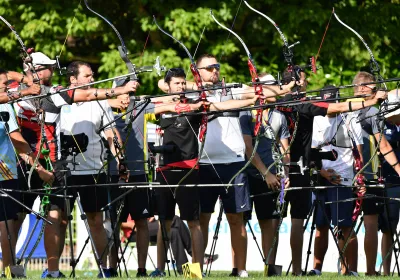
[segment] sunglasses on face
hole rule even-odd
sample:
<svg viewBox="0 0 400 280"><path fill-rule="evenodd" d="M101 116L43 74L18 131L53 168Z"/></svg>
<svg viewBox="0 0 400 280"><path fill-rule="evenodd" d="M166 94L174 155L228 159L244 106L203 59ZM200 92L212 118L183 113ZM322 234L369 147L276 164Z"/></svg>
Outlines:
<svg viewBox="0 0 400 280"><path fill-rule="evenodd" d="M364 86L368 88L373 92L376 92L377 91L377 87L375 85L374 87L367 85Z"/></svg>
<svg viewBox="0 0 400 280"><path fill-rule="evenodd" d="M209 65L204 67L197 68L200 69L204 69L210 72L212 72L214 69L218 71L220 70L220 64L211 64L213 65Z"/></svg>
<svg viewBox="0 0 400 280"><path fill-rule="evenodd" d="M42 66L34 70L37 72L39 72L45 70L52 70L50 71L54 70L55 66Z"/></svg>

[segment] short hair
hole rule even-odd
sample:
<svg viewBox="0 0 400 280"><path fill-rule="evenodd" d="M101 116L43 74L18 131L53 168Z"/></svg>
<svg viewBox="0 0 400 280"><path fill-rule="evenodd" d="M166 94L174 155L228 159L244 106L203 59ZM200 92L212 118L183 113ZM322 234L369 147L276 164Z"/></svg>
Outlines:
<svg viewBox="0 0 400 280"><path fill-rule="evenodd" d="M82 61L75 61L71 63L70 63L67 68L67 81L70 85L70 77L74 77L77 78L80 72L79 73L79 68L82 66L86 66L90 68L92 67L87 63Z"/></svg>
<svg viewBox="0 0 400 280"><path fill-rule="evenodd" d="M0 75L3 74L7 75L7 71L4 69L0 68Z"/></svg>
<svg viewBox="0 0 400 280"><path fill-rule="evenodd" d="M302 72L305 73L305 71L302 67L298 65L294 65L291 71L289 71L289 67L284 70L282 80L283 84L289 84L292 80L293 74L296 76L300 77L300 73Z"/></svg>
<svg viewBox="0 0 400 280"><path fill-rule="evenodd" d="M166 73L164 78L164 82L168 84L172 81L171 80L173 77L186 78L186 75L183 69L181 68L170 68Z"/></svg>
<svg viewBox="0 0 400 280"><path fill-rule="evenodd" d="M370 73L363 71L357 73L353 80L353 84L358 84L362 83L375 82L376 80L374 76ZM355 92L358 92L358 86L355 86L354 88Z"/></svg>
<svg viewBox="0 0 400 280"><path fill-rule="evenodd" d="M208 58L212 58L217 59L216 56L215 56L211 54L205 53L207 54L204 54L198 57L196 64L197 65L199 65L203 59Z"/></svg>

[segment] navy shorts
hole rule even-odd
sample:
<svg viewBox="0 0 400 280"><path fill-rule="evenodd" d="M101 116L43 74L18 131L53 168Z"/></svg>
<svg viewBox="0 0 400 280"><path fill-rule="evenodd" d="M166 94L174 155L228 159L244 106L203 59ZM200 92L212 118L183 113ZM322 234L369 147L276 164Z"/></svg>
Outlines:
<svg viewBox="0 0 400 280"><path fill-rule="evenodd" d="M12 220L17 219L17 212L19 212L20 207L21 206L11 199L7 197L0 197L0 221ZM18 190L18 180L16 179L12 179L10 180L0 181L0 188L3 189ZM8 195L18 200L20 200L20 193L18 192L7 192Z"/></svg>
<svg viewBox="0 0 400 280"><path fill-rule="evenodd" d="M251 209L247 175L244 173L240 173L232 183L236 184L243 183L243 186L235 186L227 188L223 187L201 187L199 192L200 194L201 213L213 213L219 196L222 200L222 202L225 213L241 213ZM235 162L237 163L206 165L201 165L199 170L200 184L227 184L234 175L244 166L245 162Z"/></svg>
<svg viewBox="0 0 400 280"><path fill-rule="evenodd" d="M331 223L336 226L348 227L352 227L352 215L354 207L354 202L342 202L329 204L325 204L325 202L329 202L341 200L348 199L353 197L352 188L340 186L336 188L332 188L323 190L313 194L313 199L316 199L316 195L322 203L316 205L317 208L316 213L315 221L317 226L327 226ZM326 181L322 183L328 186L331 185ZM320 206L324 207L324 213Z"/></svg>

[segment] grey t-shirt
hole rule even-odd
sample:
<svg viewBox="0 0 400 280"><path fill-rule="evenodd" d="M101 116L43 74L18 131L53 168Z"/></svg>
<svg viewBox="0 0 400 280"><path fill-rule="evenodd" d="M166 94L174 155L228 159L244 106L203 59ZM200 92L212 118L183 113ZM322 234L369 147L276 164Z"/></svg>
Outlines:
<svg viewBox="0 0 400 280"><path fill-rule="evenodd" d="M135 175L141 175L146 173L147 168L147 164L142 161L146 160L145 147L147 150L147 143L145 146L145 142L147 142L145 114L154 112L154 104L150 103L137 117L133 122L131 129L129 127L126 132L122 129L126 126L125 119L120 119L116 121L116 126L121 136L123 144L126 143L125 146L127 167L130 173L130 176ZM111 175L118 175L117 165L115 159L113 159L111 165ZM133 116L136 116L142 107L141 105L133 111ZM114 113L115 118L119 117L121 114ZM127 137L129 138L127 141Z"/></svg>
<svg viewBox="0 0 400 280"><path fill-rule="evenodd" d="M262 161L267 167L274 162L273 156L273 152L272 148L275 143L272 139L274 138L278 140L281 139L286 139L290 137L286 119L284 115L280 112L276 110L269 110L268 112L264 112L263 120L263 124L260 129L261 137L260 135L259 143L257 148L257 152L260 157ZM255 138L254 132L256 111L255 110L251 111L241 111L239 115L242 132L245 135L251 135L253 138L253 144L254 146ZM254 176L260 176L258 171L251 163L247 170L248 174ZM267 121L274 132L274 135L271 135L272 132L268 129L266 129L266 123ZM269 172L275 173L275 166L273 166Z"/></svg>
<svg viewBox="0 0 400 280"><path fill-rule="evenodd" d="M362 128L363 138L363 154L364 164L366 164L369 160L375 151L376 143L377 145L374 135L381 132L382 125L383 119L379 119L376 115L379 111L376 107L368 107L353 113L358 116ZM378 157L375 157L371 164L369 164L365 170L364 176L368 179L373 179L373 175L369 173L378 171L377 170ZM385 126L382 127L385 129Z"/></svg>

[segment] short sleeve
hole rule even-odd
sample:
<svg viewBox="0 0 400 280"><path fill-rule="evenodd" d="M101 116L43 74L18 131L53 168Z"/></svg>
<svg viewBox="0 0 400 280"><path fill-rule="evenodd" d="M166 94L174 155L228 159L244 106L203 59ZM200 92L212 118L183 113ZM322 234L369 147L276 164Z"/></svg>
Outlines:
<svg viewBox="0 0 400 280"><path fill-rule="evenodd" d="M239 119L243 135L251 135L252 137L253 133L251 124L252 122L252 116L250 111L241 111L239 115Z"/></svg>
<svg viewBox="0 0 400 280"><path fill-rule="evenodd" d="M280 113L281 122L280 135L280 139L286 139L290 137L289 127L288 129L287 121L284 115Z"/></svg>
<svg viewBox="0 0 400 280"><path fill-rule="evenodd" d="M320 116L326 116L327 114L329 103L323 102L318 102L316 103L308 103L299 105L295 107L297 111L301 114L305 115L309 117Z"/></svg>
<svg viewBox="0 0 400 280"><path fill-rule="evenodd" d="M51 98L53 102L56 107L61 107L65 105L70 105L73 103L74 97L74 90L68 90L61 93L54 93L64 88L60 86L54 86L50 88L50 93L52 93Z"/></svg>
<svg viewBox="0 0 400 280"><path fill-rule="evenodd" d="M3 104L0 106L0 110L4 112L8 112L9 114L9 119L7 123L8 125L8 132L10 133L18 130L19 128L15 115L14 111L11 105L7 104Z"/></svg>

